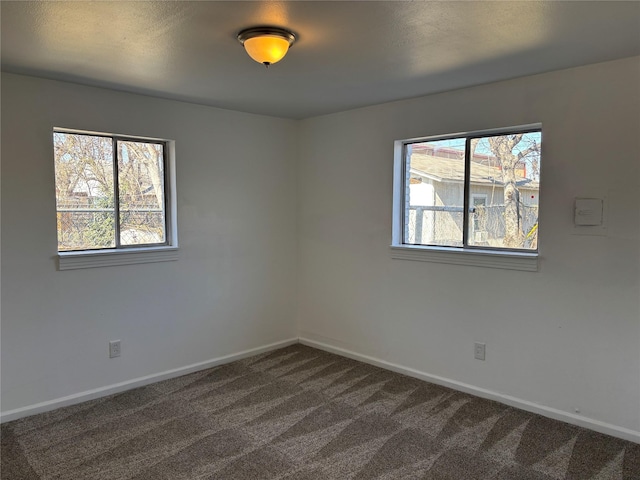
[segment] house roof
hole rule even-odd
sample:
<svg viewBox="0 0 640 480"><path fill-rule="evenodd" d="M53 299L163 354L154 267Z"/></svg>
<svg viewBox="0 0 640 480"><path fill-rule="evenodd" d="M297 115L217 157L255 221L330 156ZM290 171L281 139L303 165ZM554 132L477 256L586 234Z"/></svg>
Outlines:
<svg viewBox="0 0 640 480"><path fill-rule="evenodd" d="M461 159L455 159L440 157L419 153L413 153L411 156L411 172L417 175L427 177L439 182L464 182L464 161ZM476 162L472 162L470 180L472 184L482 184L491 185L495 184L504 185L502 173L499 167L495 167L481 164ZM535 189L539 188L539 182L516 175L516 181L519 186L526 188Z"/></svg>

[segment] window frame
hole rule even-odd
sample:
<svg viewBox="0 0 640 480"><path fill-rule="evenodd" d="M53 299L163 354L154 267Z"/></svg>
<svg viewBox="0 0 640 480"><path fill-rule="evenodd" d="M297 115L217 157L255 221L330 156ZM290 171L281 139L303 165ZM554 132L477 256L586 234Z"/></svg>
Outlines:
<svg viewBox="0 0 640 480"><path fill-rule="evenodd" d="M61 133L108 138L112 141L114 152L114 207L115 247L107 248L96 248L80 250L57 251L58 269L65 270L146 263L151 263L178 260L178 246L175 159L175 141L153 137L115 134L59 127L54 127L52 133ZM165 231L165 241L162 243L121 245L119 214L120 210L119 191L119 178L117 164L117 141L162 144L163 148L164 215ZM56 249L57 247L57 230L56 232Z"/></svg>
<svg viewBox="0 0 640 480"><path fill-rule="evenodd" d="M394 141L393 196L393 205L391 257L397 259L434 262L528 271L538 271L540 254L540 241L536 250L515 249L469 245L469 206L471 201L470 184L470 167L471 161L469 148L471 139L519 133L543 132L541 123L468 132L412 138ZM463 246L417 245L404 243L406 179L406 145L423 142L456 139L465 138L465 167L463 217ZM539 183L542 185L542 175Z"/></svg>

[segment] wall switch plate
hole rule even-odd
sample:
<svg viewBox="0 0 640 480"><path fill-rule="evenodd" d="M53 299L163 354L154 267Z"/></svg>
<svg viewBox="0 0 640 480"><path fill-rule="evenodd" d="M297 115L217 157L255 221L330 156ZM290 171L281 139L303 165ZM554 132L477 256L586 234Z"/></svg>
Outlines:
<svg viewBox="0 0 640 480"><path fill-rule="evenodd" d="M476 342L475 344L474 342L474 357L475 359L484 361L485 360L486 348L486 344L484 343L480 343Z"/></svg>
<svg viewBox="0 0 640 480"><path fill-rule="evenodd" d="M109 357L112 358L119 357L121 354L121 340L114 340L109 342Z"/></svg>

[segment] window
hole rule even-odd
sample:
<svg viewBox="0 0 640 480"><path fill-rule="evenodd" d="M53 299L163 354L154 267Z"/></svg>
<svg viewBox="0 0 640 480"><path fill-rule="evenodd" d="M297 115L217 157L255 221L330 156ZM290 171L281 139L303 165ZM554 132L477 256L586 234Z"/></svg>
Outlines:
<svg viewBox="0 0 640 480"><path fill-rule="evenodd" d="M74 268L175 259L175 255L165 258L157 252L177 247L172 173L173 164L170 160L172 141L130 137L56 129L53 134L55 174L58 249L61 270L70 265ZM109 254L124 254L132 254L115 260L108 260ZM140 256L140 252L154 252L152 256Z"/></svg>
<svg viewBox="0 0 640 480"><path fill-rule="evenodd" d="M467 263L508 268L537 269L538 235L538 218L540 191L541 144L542 138L540 125L396 142L396 153L394 179L394 226L392 247L396 258L441 261L449 263Z"/></svg>

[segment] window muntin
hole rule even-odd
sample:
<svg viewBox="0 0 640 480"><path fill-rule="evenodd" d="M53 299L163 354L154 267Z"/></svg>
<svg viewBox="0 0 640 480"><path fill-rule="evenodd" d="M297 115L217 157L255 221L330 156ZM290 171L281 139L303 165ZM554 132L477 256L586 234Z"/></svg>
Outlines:
<svg viewBox="0 0 640 480"><path fill-rule="evenodd" d="M128 249L137 247L164 246L169 245L169 229L167 214L168 197L167 180L167 142L162 141L61 130L55 130L53 134L55 167L58 246L58 252L74 252L107 249Z"/></svg>
<svg viewBox="0 0 640 480"><path fill-rule="evenodd" d="M536 128L442 138L407 141L403 142L403 208L402 244L407 245L468 248L473 249L537 252L541 130Z"/></svg>

